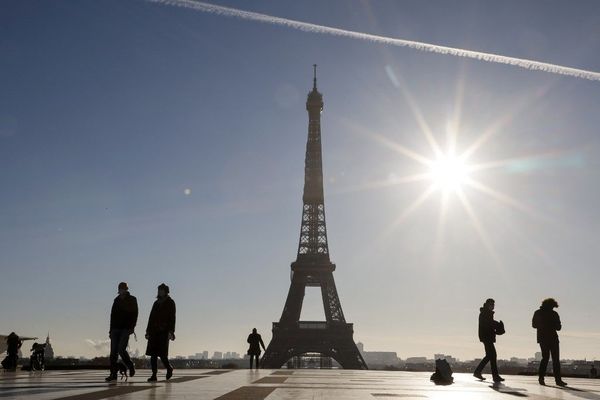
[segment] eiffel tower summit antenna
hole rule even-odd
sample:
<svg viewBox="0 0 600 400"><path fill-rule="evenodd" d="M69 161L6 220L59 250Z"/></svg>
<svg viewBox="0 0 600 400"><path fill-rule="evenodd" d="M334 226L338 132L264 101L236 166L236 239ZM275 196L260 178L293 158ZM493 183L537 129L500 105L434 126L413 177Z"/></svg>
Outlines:
<svg viewBox="0 0 600 400"><path fill-rule="evenodd" d="M263 368L278 368L294 357L310 353L319 353L323 356L335 359L345 369L368 369L366 364L353 339L353 324L346 322L338 295L333 275L336 267L330 260L325 215L323 181L321 134L320 116L324 106L322 94L318 92L316 80L316 64L313 64L313 87L307 97L306 107L309 117L308 134L305 159L305 176L303 194L303 205L299 240L296 259L291 265L291 282L286 302L279 322L274 322L272 330L273 337L263 356L262 363ZM320 287L325 313L325 321L301 321L300 318L306 287Z"/></svg>

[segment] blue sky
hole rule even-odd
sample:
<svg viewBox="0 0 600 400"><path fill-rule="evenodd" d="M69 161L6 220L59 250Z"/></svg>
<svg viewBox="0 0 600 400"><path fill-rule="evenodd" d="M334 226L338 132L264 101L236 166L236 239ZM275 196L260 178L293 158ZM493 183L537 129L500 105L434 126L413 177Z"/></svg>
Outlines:
<svg viewBox="0 0 600 400"><path fill-rule="evenodd" d="M319 63L319 87L326 105L322 116L327 219L331 258L337 265L336 280L346 318L355 324L355 340L364 342L367 350L396 350L402 358L443 352L463 358L477 357L483 351L476 339L477 312L485 298L494 297L508 333L498 341L499 357L531 356L537 349L529 319L543 297L555 296L561 305L564 357L599 358L600 321L597 315L597 245L600 234L598 172L600 87L597 82L271 26L139 1L3 1L0 7L0 299L0 330L43 336L49 329L59 355L100 355L86 340L106 340L110 306L118 282L125 279L140 302L139 338L143 332L158 283L167 282L178 305L178 337L172 353L187 355L206 349L245 351L244 336L255 326L270 340L270 323L280 318L289 283L289 263L295 259L299 229L307 119L304 103L311 85L312 63ZM341 28L537 60L591 70L600 71L600 5L594 1L518 1L457 1L390 1L221 1L217 4ZM470 164L520 158L473 174L473 178L525 206L520 208L466 186L464 192L480 225L470 218L456 195L449 196L443 231L438 230L441 193L436 193L392 229L391 225L429 185L428 181L368 188L371 184L421 172L423 167L375 138L383 138L432 157L410 99L443 148L449 127L455 121L458 149L465 149L492 126L498 129L469 159ZM317 299L307 296L307 318L318 318ZM144 350L144 340L132 345Z"/></svg>

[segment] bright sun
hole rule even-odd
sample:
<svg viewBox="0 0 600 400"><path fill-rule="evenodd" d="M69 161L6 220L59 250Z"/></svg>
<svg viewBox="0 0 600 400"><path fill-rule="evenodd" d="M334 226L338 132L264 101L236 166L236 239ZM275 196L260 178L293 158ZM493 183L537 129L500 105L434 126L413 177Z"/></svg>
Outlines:
<svg viewBox="0 0 600 400"><path fill-rule="evenodd" d="M429 174L432 181L436 188L443 191L456 191L460 189L466 181L468 177L469 169L464 160L459 157L451 155L441 155L437 160L431 161Z"/></svg>

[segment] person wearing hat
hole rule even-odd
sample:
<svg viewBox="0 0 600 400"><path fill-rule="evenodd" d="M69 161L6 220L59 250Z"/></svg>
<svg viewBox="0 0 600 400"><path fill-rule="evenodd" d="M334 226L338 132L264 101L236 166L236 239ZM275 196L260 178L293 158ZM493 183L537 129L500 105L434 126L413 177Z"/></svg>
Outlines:
<svg viewBox="0 0 600 400"><path fill-rule="evenodd" d="M540 345L542 356L539 367L538 375L540 385L545 385L545 375L550 356L552 357L553 367L553 373L557 386L568 386L562 379L559 350L559 338L557 333L562 327L559 315L554 309L558 307L557 301L552 298L546 298L542 303L539 309L535 311L532 320L532 327L537 330L537 341Z"/></svg>
<svg viewBox="0 0 600 400"><path fill-rule="evenodd" d="M145 355L150 356L152 374L148 381L153 382L157 380L158 359L159 357L167 371L166 376L167 380L171 378L173 373L173 369L169 362L168 357L169 340L175 340L176 304L169 295L170 289L165 283L158 285L157 298L153 305L149 318L145 336L148 341Z"/></svg>
<svg viewBox="0 0 600 400"><path fill-rule="evenodd" d="M129 370L129 376L133 377L135 373L134 365L127 351L129 336L134 332L138 316L138 305L136 297L132 296L129 292L127 283L121 282L118 286L118 296L114 299L111 311L109 337L111 341L110 362L110 375L105 379L107 382L116 380L118 369L117 362L120 355L123 362Z"/></svg>

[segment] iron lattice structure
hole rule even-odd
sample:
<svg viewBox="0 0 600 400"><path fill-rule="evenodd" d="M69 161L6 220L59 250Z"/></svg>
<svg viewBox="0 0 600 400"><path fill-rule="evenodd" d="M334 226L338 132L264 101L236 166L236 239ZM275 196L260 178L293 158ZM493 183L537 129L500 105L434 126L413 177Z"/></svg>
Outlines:
<svg viewBox="0 0 600 400"><path fill-rule="evenodd" d="M330 261L326 225L324 199L320 116L324 106L322 94L317 91L315 66L312 91L308 95L306 106L309 116L308 136L306 148L305 167L305 178L303 196L303 208L299 242L296 261L291 264L292 274L290 288L280 321L273 324L273 337L262 359L262 367L267 368L279 368L290 359L308 353L318 353L336 360L343 368L356 369L368 369L353 339L353 324L346 323L332 274L336 266ZM306 287L320 287L323 301L326 321L300 321L302 307Z"/></svg>

